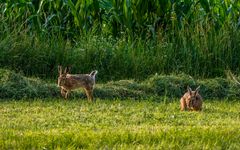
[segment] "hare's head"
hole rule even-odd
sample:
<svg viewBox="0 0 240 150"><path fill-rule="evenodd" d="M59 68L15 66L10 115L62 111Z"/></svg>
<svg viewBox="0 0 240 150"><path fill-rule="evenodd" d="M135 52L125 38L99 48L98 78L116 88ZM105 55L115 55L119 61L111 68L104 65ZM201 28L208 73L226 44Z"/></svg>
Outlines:
<svg viewBox="0 0 240 150"><path fill-rule="evenodd" d="M192 90L189 86L188 88L188 92L189 96L188 101L189 101L189 105L192 106L192 103L197 100L197 97L199 93L198 94L200 87L199 85L195 90L196 91L192 91Z"/></svg>
<svg viewBox="0 0 240 150"><path fill-rule="evenodd" d="M67 75L69 71L69 67L66 67L64 70L64 72L62 72L62 66L58 66L59 77L58 78L58 85L59 87L64 85L66 81L66 75Z"/></svg>

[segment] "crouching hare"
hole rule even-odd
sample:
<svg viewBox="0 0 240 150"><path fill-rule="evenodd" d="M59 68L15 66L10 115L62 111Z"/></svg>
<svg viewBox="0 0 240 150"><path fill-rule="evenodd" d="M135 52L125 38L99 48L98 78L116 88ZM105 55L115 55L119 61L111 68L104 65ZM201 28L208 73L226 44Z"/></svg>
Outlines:
<svg viewBox="0 0 240 150"><path fill-rule="evenodd" d="M91 72L90 74L69 74L69 69L70 68L66 67L63 73L62 70L62 66L58 66L59 77L58 78L58 87L62 88L61 89L61 95L66 99L67 99L69 94L71 91L72 90L80 88L84 88L86 94L89 102L93 101L93 91L95 83L95 77L97 73L97 71L96 70Z"/></svg>
<svg viewBox="0 0 240 150"><path fill-rule="evenodd" d="M200 94L199 93L200 86L198 87L197 87L195 91L191 91L193 90L189 87L188 86L188 91L183 95L180 101L181 110L184 111L184 110L197 111L201 111L202 109L202 98Z"/></svg>

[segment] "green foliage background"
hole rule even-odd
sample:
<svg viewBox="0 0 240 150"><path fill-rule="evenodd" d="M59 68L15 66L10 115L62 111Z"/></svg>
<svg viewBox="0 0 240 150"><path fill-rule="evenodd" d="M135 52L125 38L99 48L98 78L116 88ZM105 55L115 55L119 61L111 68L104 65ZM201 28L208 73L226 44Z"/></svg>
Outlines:
<svg viewBox="0 0 240 150"><path fill-rule="evenodd" d="M31 0L24 0L18 1L12 0L8 0L0 3L0 67L10 68L18 71L22 71L27 75L31 75L47 78L56 78L57 74L57 65L72 65L72 73L87 73L94 69L99 70L99 79L103 81L120 79L133 78L143 80L150 75L157 73L169 74L170 73L185 73L195 77L206 78L223 76L226 69L230 69L235 73L239 73L240 65L240 32L239 28L240 22L240 1L236 0L155 0L148 1L142 0Z"/></svg>

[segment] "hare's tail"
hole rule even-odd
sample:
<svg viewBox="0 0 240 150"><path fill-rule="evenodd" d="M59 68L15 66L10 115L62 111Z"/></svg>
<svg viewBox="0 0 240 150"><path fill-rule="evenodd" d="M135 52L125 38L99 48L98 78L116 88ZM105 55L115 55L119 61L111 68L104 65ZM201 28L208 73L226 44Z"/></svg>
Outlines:
<svg viewBox="0 0 240 150"><path fill-rule="evenodd" d="M89 74L91 77L95 77L95 76L98 72L99 71L95 70L93 71Z"/></svg>

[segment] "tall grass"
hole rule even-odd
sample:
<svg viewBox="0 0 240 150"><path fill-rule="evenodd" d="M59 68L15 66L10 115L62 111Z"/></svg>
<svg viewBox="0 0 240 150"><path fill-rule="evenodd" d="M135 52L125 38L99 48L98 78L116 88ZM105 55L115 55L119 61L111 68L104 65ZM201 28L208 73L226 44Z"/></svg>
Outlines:
<svg viewBox="0 0 240 150"><path fill-rule="evenodd" d="M19 2L9 1L0 4L1 14L0 19L1 23L0 46L0 66L22 71L28 75L35 75L54 79L57 75L56 65L60 64L73 66L72 72L85 73L89 72L93 69L99 70L99 77L102 81L129 78L143 79L152 74L159 73L179 73L183 72L191 75L195 77L211 77L224 76L224 70L229 69L235 72L239 72L240 68L240 56L239 49L240 45L239 14L240 2L232 0L214 1L201 0L197 1L151 1L147 2L143 1L111 0L74 0L62 1L59 0L55 1L23 1Z"/></svg>
<svg viewBox="0 0 240 150"><path fill-rule="evenodd" d="M35 35L29 36L24 33L18 34L4 38L0 43L0 61L1 67L7 67L15 70L22 71L27 75L35 75L46 78L57 78L57 66L59 64L72 66L72 73L87 73L94 69L99 70L98 79L104 81L130 78L134 78L143 80L148 76L157 73L161 74L180 73L185 73L198 78L203 78L225 76L224 71L229 69L236 73L240 71L240 55L239 51L240 43L240 33L238 29L224 28L217 32L213 29L204 30L202 26L198 25L197 27L185 28L178 31L174 38L167 34L163 33L159 33L157 40L143 40L140 38L135 39L134 42L129 42L122 38L116 39L93 35L83 36L76 41L76 46L72 45L69 41L65 41L61 36L55 37L36 37Z"/></svg>

